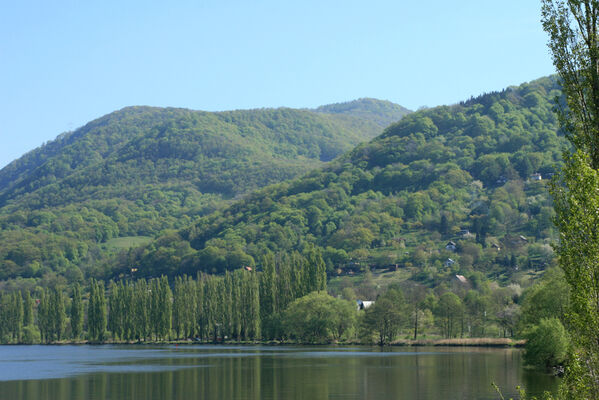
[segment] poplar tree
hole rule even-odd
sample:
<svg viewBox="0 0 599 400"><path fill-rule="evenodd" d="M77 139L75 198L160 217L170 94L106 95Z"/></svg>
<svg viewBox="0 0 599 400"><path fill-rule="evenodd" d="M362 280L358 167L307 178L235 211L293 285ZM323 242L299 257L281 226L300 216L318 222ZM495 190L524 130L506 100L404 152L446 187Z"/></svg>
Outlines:
<svg viewBox="0 0 599 400"><path fill-rule="evenodd" d="M34 303L29 292L30 291L25 291L24 295L23 296L24 312L23 317L23 322L24 326L29 326L33 324L33 305Z"/></svg>
<svg viewBox="0 0 599 400"><path fill-rule="evenodd" d="M83 319L84 313L82 300L81 293L81 289L78 283L75 283L72 290L72 303L71 301L70 315L71 333L73 339L79 339L82 333L83 325Z"/></svg>
<svg viewBox="0 0 599 400"><path fill-rule="evenodd" d="M3 342L8 339L10 332L10 300L9 296L3 293L0 293L0 342Z"/></svg>
<svg viewBox="0 0 599 400"><path fill-rule="evenodd" d="M231 338L233 330L232 326L233 314L233 284L231 275L229 271L226 271L223 279L222 280L222 294L221 298L222 304L221 310L222 318L222 332L223 338Z"/></svg>
<svg viewBox="0 0 599 400"><path fill-rule="evenodd" d="M307 277L306 268L304 268L304 259L297 251L293 251L289 259L289 262L291 266L292 273L293 291L293 299L296 299L302 297L308 293L308 286L307 288L308 281Z"/></svg>
<svg viewBox="0 0 599 400"><path fill-rule="evenodd" d="M269 252L262 258L262 268L263 270L260 276L260 313L264 330L267 337L272 338L273 334L272 324L273 318L278 310L276 302L277 296L276 290L277 286L275 259L274 255Z"/></svg>
<svg viewBox="0 0 599 400"><path fill-rule="evenodd" d="M573 147L572 151L566 151L564 155L565 166L552 184L551 191L555 201L556 224L560 232L560 241L556 248L560 266L570 287L571 298L568 325L574 344L566 374L563 388L569 398L599 398L599 278L599 182L599 40L598 36L599 0L543 0L542 13L543 28L549 34L549 46L560 81L565 102L558 100L558 117L561 125Z"/></svg>
<svg viewBox="0 0 599 400"><path fill-rule="evenodd" d="M199 310L198 305L198 301L197 297L198 293L197 286L197 282L190 276L187 277L188 304L190 316L186 323L187 338L193 338L197 336L198 332L198 327L197 323Z"/></svg>
<svg viewBox="0 0 599 400"><path fill-rule="evenodd" d="M311 246L306 253L306 260L305 262L307 270L306 278L307 280L307 292L318 291L326 291L327 282L326 269L326 265L322 257L321 251L313 246Z"/></svg>
<svg viewBox="0 0 599 400"><path fill-rule="evenodd" d="M118 284L112 281L110 283L109 309L108 318L108 329L112 332L114 339L123 339L124 320L125 313L123 301L123 296L122 283Z"/></svg>
<svg viewBox="0 0 599 400"><path fill-rule="evenodd" d="M127 282L126 284L121 282L122 305L123 319L122 317L123 329L123 339L128 341L135 338L135 330L134 323L135 325L134 302L134 288L132 282Z"/></svg>
<svg viewBox="0 0 599 400"><path fill-rule="evenodd" d="M196 308L197 312L196 317L196 331L199 338L204 339L206 336L206 320L204 300L204 284L203 275L199 272L197 276L196 287Z"/></svg>
<svg viewBox="0 0 599 400"><path fill-rule="evenodd" d="M56 288L52 290L50 301L50 306L49 321L51 328L52 335L53 339L60 341L62 337L64 330L66 321L65 302L65 298L64 293L61 288Z"/></svg>
<svg viewBox="0 0 599 400"><path fill-rule="evenodd" d="M92 279L90 285L90 297L88 305L88 332L89 340L99 342L104 341L107 321L106 316L106 302L105 298L104 287L102 283Z"/></svg>
<svg viewBox="0 0 599 400"><path fill-rule="evenodd" d="M151 332L154 340L158 340L159 329L159 297L160 285L157 277L149 280L149 324Z"/></svg>
<svg viewBox="0 0 599 400"><path fill-rule="evenodd" d="M39 297L39 302L37 310L37 322L38 328L40 332L42 342L47 343L51 341L50 316L49 298L49 294L47 289L41 289Z"/></svg>
<svg viewBox="0 0 599 400"><path fill-rule="evenodd" d="M11 306L10 310L11 316L11 332L13 341L20 342L22 333L24 312L22 297L20 292L13 292L11 296Z"/></svg>
<svg viewBox="0 0 599 400"><path fill-rule="evenodd" d="M175 330L176 338L178 339L185 335L185 326L186 314L185 309L186 297L186 286L182 277L179 276L175 278L174 286L173 301L173 329Z"/></svg>
<svg viewBox="0 0 599 400"><path fill-rule="evenodd" d="M245 340L255 340L260 339L261 335L260 304L259 282L255 273L247 271L243 273L242 289L241 287L242 297L242 324L243 336Z"/></svg>
<svg viewBox="0 0 599 400"><path fill-rule="evenodd" d="M165 339L170 336L172 325L172 292L169 285L167 277L163 275L159 281L159 333L161 338Z"/></svg>
<svg viewBox="0 0 599 400"><path fill-rule="evenodd" d="M278 256L277 263L278 261L277 286L277 296L278 310L283 312L294 299L294 291L292 279L292 269L286 254Z"/></svg>
<svg viewBox="0 0 599 400"><path fill-rule="evenodd" d="M242 293L241 288L242 284L243 272L242 270L237 270L231 275L232 287L232 317L231 315L232 323L232 336L237 340L241 340L242 330Z"/></svg>
<svg viewBox="0 0 599 400"><path fill-rule="evenodd" d="M204 316L203 320L204 324L204 333L206 338L212 338L213 342L217 340L218 334L217 316L218 310L217 287L215 278L211 276L205 275L203 287L204 288L203 301L203 312Z"/></svg>
<svg viewBox="0 0 599 400"><path fill-rule="evenodd" d="M133 301L133 322L134 336L138 341L147 340L150 334L151 334L149 326L150 316L150 296L148 284L145 279L140 279L135 282Z"/></svg>

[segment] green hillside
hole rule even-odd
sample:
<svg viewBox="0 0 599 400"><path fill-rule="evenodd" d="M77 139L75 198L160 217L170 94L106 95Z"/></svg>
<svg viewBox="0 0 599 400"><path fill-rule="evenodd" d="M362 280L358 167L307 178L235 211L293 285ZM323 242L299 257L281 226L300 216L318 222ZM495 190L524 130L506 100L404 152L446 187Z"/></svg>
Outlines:
<svg viewBox="0 0 599 400"><path fill-rule="evenodd" d="M383 134L367 144L363 144L324 167L299 178L259 190L228 207L201 218L188 228L165 236L147 247L125 254L105 266L110 277L126 272L133 263L143 276L194 274L198 271L219 272L255 262L267 251L280 252L301 251L312 244L321 248L330 276L343 275L371 267L397 269L398 279L410 279L432 286L449 282L459 273L474 283L488 277L506 284L523 284L555 261L550 244L557 237L552 225L553 209L545 184L559 164L566 140L559 135L551 100L560 94L554 78L544 78L530 83L474 98L459 104L428 109L413 113L387 128Z"/></svg>
<svg viewBox="0 0 599 400"><path fill-rule="evenodd" d="M219 112L215 113L171 108L129 107L95 120L73 132L67 133L14 161L0 171L0 279L53 277L56 273L67 281L81 276L81 268L91 268L108 253L123 248L123 243L138 244L136 240L120 240L118 245L102 245L114 238L156 237L167 229L178 229L189 225L197 216L204 215L253 190L302 175L381 133L380 117L398 119L397 110L386 103L380 108L374 100L360 107L359 114L288 109L284 108ZM373 109L373 118L368 118L368 107Z"/></svg>
<svg viewBox="0 0 599 400"><path fill-rule="evenodd" d="M384 129L391 124L396 122L411 112L407 109L397 104L388 101L369 98L362 98L354 101L326 105L318 107L314 111L321 113L343 115L350 117L359 117L364 120L372 121Z"/></svg>

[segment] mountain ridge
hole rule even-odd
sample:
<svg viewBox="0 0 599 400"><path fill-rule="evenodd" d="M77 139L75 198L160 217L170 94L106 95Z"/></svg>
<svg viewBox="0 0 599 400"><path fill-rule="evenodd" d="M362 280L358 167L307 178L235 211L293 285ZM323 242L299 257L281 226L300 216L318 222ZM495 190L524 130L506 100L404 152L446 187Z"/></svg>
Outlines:
<svg viewBox="0 0 599 400"><path fill-rule="evenodd" d="M86 250L77 250L83 241L89 249L114 237L129 236L154 236L164 229L180 228L197 216L210 212L226 202L260 187L297 176L325 163L362 141L383 131L378 124L362 117L321 113L285 108L237 111L210 112L171 108L132 106L107 114L32 151L0 170L0 237L4 244L0 249L0 260L15 262L19 268L13 266L7 269L17 270L35 262L51 271L63 268L42 252L34 251L21 242L42 235L46 240L32 240L44 248L43 242L63 243L57 258L70 268L83 261L75 253L90 253ZM82 215L84 223L65 222ZM10 272L10 276L19 276L19 272Z"/></svg>
<svg viewBox="0 0 599 400"><path fill-rule="evenodd" d="M454 273L472 277L481 274L524 284L530 271L542 269L555 262L549 243L557 238L552 223L553 208L542 176L548 177L560 167L562 150L568 143L559 135L552 100L561 93L553 76L496 92L489 93L452 106L441 106L412 113L390 126L378 137L353 149L322 168L309 172L304 176L256 191L226 208L201 218L197 222L149 248L139 250L132 259L146 275L206 272L221 272L232 265L226 255L235 251L248 262L257 262L265 252L301 251L305 246L315 245L321 248L330 274L351 270L357 264L378 267L403 266L412 278L434 285L441 283ZM443 241L454 241L457 252L445 249ZM121 258L113 272L117 274L126 267ZM157 251L163 256L158 264L154 255Z"/></svg>

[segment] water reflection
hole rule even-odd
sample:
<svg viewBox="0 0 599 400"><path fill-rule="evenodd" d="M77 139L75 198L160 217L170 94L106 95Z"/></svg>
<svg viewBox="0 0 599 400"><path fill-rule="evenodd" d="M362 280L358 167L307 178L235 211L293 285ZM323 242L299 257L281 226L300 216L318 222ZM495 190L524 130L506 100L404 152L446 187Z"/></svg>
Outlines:
<svg viewBox="0 0 599 400"><path fill-rule="evenodd" d="M494 381L503 388L506 397L515 395L515 386L522 385L534 394L556 389L557 379L521 368L521 351L512 349L398 348L343 347L187 346L22 346L0 347L0 399L262 399L384 399L388 398L425 399L496 399L490 383ZM32 357L33 347L38 358Z"/></svg>

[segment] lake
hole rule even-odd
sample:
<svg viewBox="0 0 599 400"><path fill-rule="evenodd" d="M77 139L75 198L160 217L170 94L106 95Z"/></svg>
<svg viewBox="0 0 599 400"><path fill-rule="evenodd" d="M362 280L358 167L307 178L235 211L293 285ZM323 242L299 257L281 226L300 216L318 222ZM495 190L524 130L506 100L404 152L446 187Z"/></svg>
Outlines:
<svg viewBox="0 0 599 400"><path fill-rule="evenodd" d="M506 398L516 395L516 385L526 387L529 393L538 395L546 390L555 391L559 382L558 378L522 368L522 350L513 349L415 347L315 346L136 345L67 345L63 346L0 346L0 400L88 399L310 399L498 399L490 382L494 382L501 387Z"/></svg>

